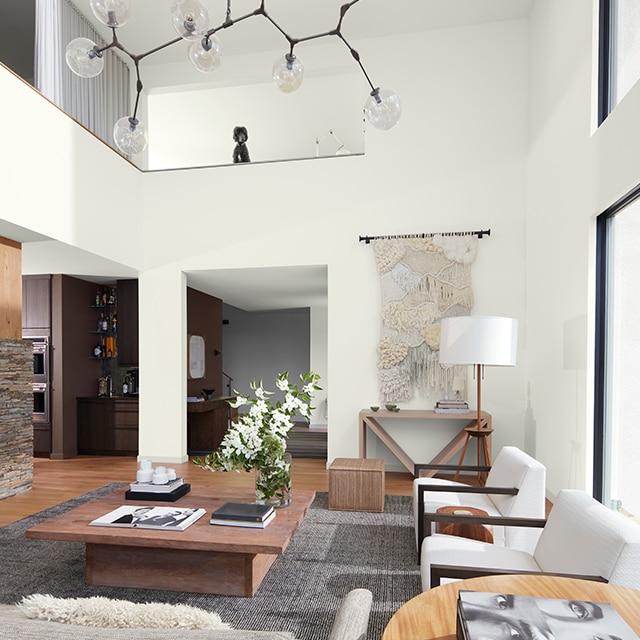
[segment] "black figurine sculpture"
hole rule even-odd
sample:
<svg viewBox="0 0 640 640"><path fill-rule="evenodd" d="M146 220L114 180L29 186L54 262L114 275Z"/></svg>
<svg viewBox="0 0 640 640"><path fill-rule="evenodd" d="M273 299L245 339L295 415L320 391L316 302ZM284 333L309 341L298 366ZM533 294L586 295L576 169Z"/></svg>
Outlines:
<svg viewBox="0 0 640 640"><path fill-rule="evenodd" d="M233 154L233 162L236 163L250 162L250 158L248 148L246 145L248 138L248 133L246 127L240 126L235 126L233 133L233 137L236 143Z"/></svg>

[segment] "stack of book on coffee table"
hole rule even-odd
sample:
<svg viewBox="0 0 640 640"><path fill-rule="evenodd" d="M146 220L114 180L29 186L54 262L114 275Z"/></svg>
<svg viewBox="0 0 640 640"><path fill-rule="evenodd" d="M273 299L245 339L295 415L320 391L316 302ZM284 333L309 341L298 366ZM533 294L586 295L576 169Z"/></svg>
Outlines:
<svg viewBox="0 0 640 640"><path fill-rule="evenodd" d="M265 528L276 516L273 506L254 503L241 503L227 502L213 512L210 519L210 524L232 526L259 528Z"/></svg>
<svg viewBox="0 0 640 640"><path fill-rule="evenodd" d="M188 493L191 488L190 484L184 482L184 478L178 478L163 484L154 484L150 482L135 482L130 484L130 488L125 493L126 500L153 500L158 501L173 502Z"/></svg>

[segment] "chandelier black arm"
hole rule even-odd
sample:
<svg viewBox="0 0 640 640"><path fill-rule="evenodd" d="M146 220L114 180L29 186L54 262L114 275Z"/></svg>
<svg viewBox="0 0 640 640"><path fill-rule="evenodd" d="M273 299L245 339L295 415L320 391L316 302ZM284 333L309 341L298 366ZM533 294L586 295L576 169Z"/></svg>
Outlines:
<svg viewBox="0 0 640 640"><path fill-rule="evenodd" d="M136 121L137 112L139 104L140 96L143 89L143 85L140 74L139 67L139 60L134 60L137 78L136 87L136 98L132 118Z"/></svg>
<svg viewBox="0 0 640 640"><path fill-rule="evenodd" d="M376 88L373 84L369 76L360 59L359 53L350 45L340 32L336 34L349 50L352 56L358 64L362 72L371 88L372 92L376 92Z"/></svg>
<svg viewBox="0 0 640 640"><path fill-rule="evenodd" d="M138 60L138 61L150 55L168 47L176 43L183 41L184 38L178 37L174 39L156 47L142 54L137 55L129 54L134 61Z"/></svg>
<svg viewBox="0 0 640 640"><path fill-rule="evenodd" d="M353 0L341 6L339 20L336 28L328 31L299 38L293 38L276 22L269 15L265 6L266 0L261 0L260 7L235 19L231 18L231 0L227 0L227 8L225 20L222 24L206 31L203 35L206 39L221 29L225 29L252 17L260 15L267 19L271 24L288 42L290 46L290 54L293 55L294 46L302 42L306 42L330 36L336 36L344 43L359 66L373 93L377 91L361 61L359 54L348 42L342 34L341 29L343 20L349 9L361 0ZM132 59L135 66L137 79L136 88L136 97L133 118L135 120L143 85L140 74L139 63L142 59L184 40L180 36L141 54L132 54L119 42L116 27L111 27L113 35L112 42L104 47L95 49L95 53L99 55L112 48L117 48Z"/></svg>

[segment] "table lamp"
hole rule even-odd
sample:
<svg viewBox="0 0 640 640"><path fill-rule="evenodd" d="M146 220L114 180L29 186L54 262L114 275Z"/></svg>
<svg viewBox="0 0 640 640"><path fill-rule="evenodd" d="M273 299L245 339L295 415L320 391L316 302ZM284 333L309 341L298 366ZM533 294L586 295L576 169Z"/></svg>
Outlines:
<svg viewBox="0 0 640 640"><path fill-rule="evenodd" d="M439 360L441 364L462 365L474 365L477 384L477 419L476 428L481 430L481 382L485 366L515 366L517 347L517 320L505 317L481 316L456 316L443 318L441 322L441 330Z"/></svg>

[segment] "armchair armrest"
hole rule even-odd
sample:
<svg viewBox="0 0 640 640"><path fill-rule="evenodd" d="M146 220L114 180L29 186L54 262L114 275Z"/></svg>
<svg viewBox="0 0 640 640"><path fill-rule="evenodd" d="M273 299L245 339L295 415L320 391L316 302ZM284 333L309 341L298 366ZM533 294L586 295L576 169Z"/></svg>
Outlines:
<svg viewBox="0 0 640 640"><path fill-rule="evenodd" d="M535 571L500 569L492 567L484 567L462 566L438 564L432 564L430 567L430 581L431 587L440 586L442 578L450 578L458 580L476 577L495 575L510 575L512 574L541 575L576 578L601 582L608 582L605 578L601 576Z"/></svg>
<svg viewBox="0 0 640 640"><path fill-rule="evenodd" d="M431 535L431 523L436 522L454 522L470 524L490 524L498 526L511 526L534 527L543 528L546 523L546 519L517 517L512 517L485 515L475 515L453 514L423 513L419 520L418 557L418 563L421 559L421 549L423 539Z"/></svg>
<svg viewBox="0 0 640 640"><path fill-rule="evenodd" d="M446 471L448 470L459 471L488 472L491 470L491 466L479 465L461 465L453 463L440 464L430 463L416 463L414 466L414 471L413 473L414 477L419 477L420 470L429 470Z"/></svg>
<svg viewBox="0 0 640 640"><path fill-rule="evenodd" d="M425 533L424 504L424 493L427 491L435 491L465 493L498 494L507 495L517 495L519 489L515 487L479 487L466 485L454 486L435 484L420 484L418 487L418 502L417 517L418 539L418 562L420 559L420 548L423 540L426 535L430 535L430 523L428 533ZM418 466L434 466L432 465L415 465ZM493 521L496 524L504 524ZM527 525L530 526L539 526L537 525ZM470 516L461 516L465 518Z"/></svg>

